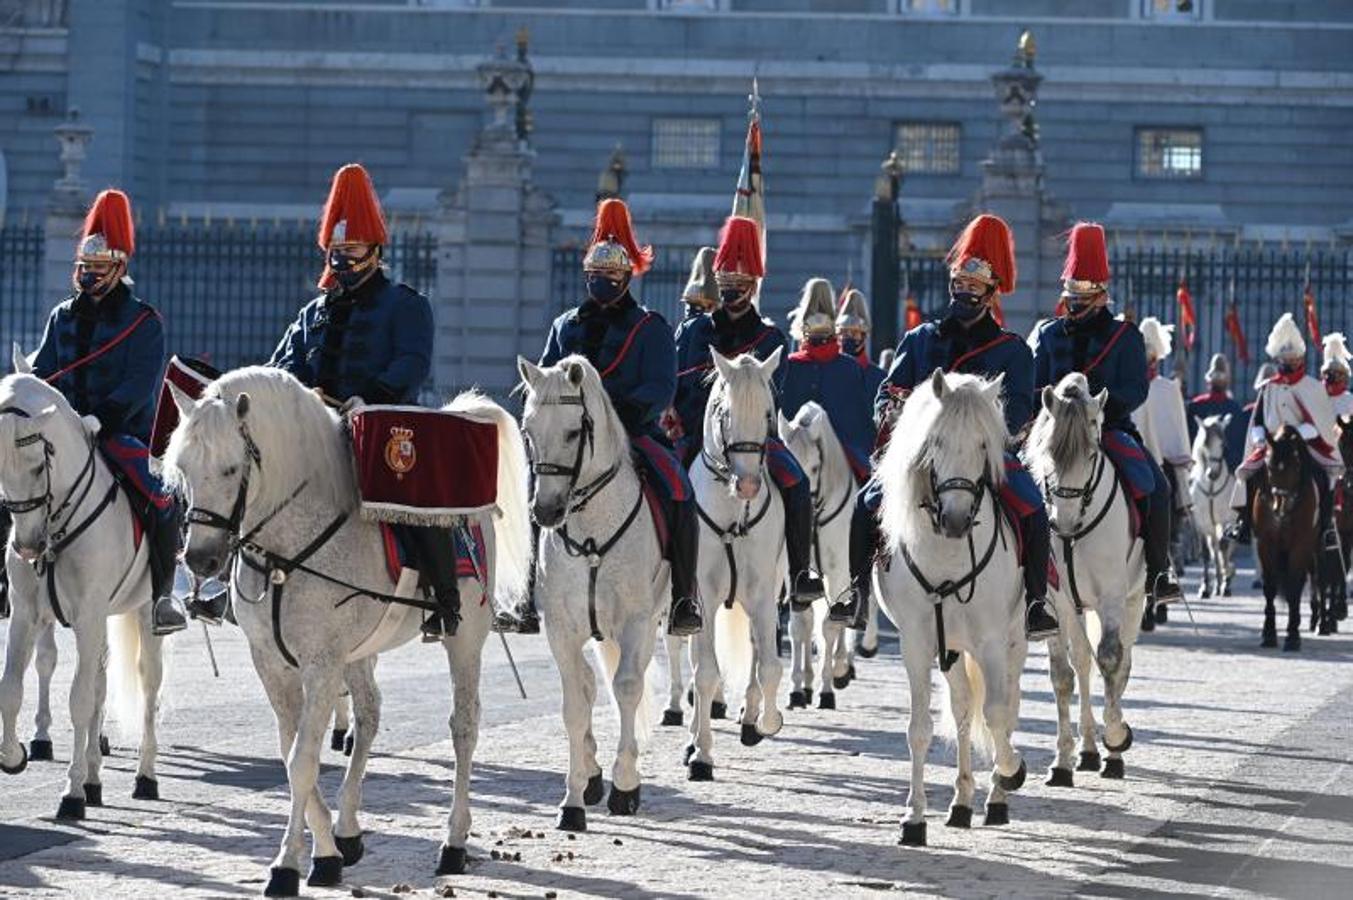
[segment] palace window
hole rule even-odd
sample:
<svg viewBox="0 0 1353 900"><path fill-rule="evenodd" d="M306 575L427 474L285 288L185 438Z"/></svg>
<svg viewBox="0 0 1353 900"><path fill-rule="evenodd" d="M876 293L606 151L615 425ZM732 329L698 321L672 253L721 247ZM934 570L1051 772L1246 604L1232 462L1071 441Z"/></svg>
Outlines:
<svg viewBox="0 0 1353 900"><path fill-rule="evenodd" d="M895 144L906 174L957 174L960 170L960 127L957 123L935 122L902 122L897 124Z"/></svg>
<svg viewBox="0 0 1353 900"><path fill-rule="evenodd" d="M1200 17L1200 8L1202 0L1142 0L1142 17L1160 21L1197 21Z"/></svg>
<svg viewBox="0 0 1353 900"><path fill-rule="evenodd" d="M1181 128L1139 128L1137 132L1136 149L1136 173L1138 177L1156 179L1198 179L1202 177L1203 135L1201 129Z"/></svg>
<svg viewBox="0 0 1353 900"><path fill-rule="evenodd" d="M899 0L899 13L914 15L958 15L960 5L959 0Z"/></svg>
<svg viewBox="0 0 1353 900"><path fill-rule="evenodd" d="M655 118L652 123L652 164L654 169L710 169L719 167L720 155L720 120L713 118Z"/></svg>

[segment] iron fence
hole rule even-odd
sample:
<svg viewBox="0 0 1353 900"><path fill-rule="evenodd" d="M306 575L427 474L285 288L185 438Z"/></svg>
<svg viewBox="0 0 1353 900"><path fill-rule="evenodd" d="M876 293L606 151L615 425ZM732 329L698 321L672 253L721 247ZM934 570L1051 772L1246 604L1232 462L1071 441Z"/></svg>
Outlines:
<svg viewBox="0 0 1353 900"><path fill-rule="evenodd" d="M8 225L0 229L0 338L5 356L0 372L8 371L8 354L12 341L29 350L35 348L41 336L50 302L44 304L41 297L44 260L44 233L41 225Z"/></svg>
<svg viewBox="0 0 1353 900"><path fill-rule="evenodd" d="M659 313L675 328L684 314L684 305L681 301L681 294L686 284L692 260L699 249L695 247L685 248L667 248L657 253L653 265L645 275L633 282L632 291L636 299L650 309ZM583 248L561 247L553 250L552 267L552 309L558 314L577 305L585 296L582 266Z"/></svg>

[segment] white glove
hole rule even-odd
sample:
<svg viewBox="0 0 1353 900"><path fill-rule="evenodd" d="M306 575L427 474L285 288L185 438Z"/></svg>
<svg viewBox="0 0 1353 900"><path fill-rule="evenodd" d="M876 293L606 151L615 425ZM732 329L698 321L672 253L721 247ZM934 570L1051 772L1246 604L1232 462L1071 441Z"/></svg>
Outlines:
<svg viewBox="0 0 1353 900"><path fill-rule="evenodd" d="M1260 426L1255 426L1250 429L1250 441L1253 443L1261 443L1265 441L1266 437L1266 430Z"/></svg>
<svg viewBox="0 0 1353 900"><path fill-rule="evenodd" d="M1319 432L1312 423L1304 422L1297 427L1298 434L1304 439L1308 441L1314 440L1319 437Z"/></svg>
<svg viewBox="0 0 1353 900"><path fill-rule="evenodd" d="M101 426L99 419L93 415L86 415L81 417L82 424L86 430L91 435L96 435L99 433Z"/></svg>

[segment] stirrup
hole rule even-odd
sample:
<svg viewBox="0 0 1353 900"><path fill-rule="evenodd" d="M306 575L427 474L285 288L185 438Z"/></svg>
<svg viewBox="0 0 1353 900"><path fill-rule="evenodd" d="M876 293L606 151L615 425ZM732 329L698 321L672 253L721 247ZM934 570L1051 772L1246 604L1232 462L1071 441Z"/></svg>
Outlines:
<svg viewBox="0 0 1353 900"><path fill-rule="evenodd" d="M1026 598L1026 610L1025 625L1026 639L1030 641L1037 641L1046 640L1057 636L1060 632L1060 626L1057 618L1046 598ZM1041 610L1041 616L1045 621L1036 625L1034 621L1036 609Z"/></svg>
<svg viewBox="0 0 1353 900"><path fill-rule="evenodd" d="M491 630L501 633L513 633L525 635L540 634L540 622L538 613L533 607L524 604L511 613L501 612L496 616L491 626Z"/></svg>
<svg viewBox="0 0 1353 900"><path fill-rule="evenodd" d="M227 589L223 588L207 597L195 596L186 602L186 610L191 618L203 621L212 625L220 626L227 616L229 609L229 594Z"/></svg>
<svg viewBox="0 0 1353 900"><path fill-rule="evenodd" d="M860 595L858 589L853 586L840 594L829 605L828 617L829 621L839 624L852 624L860 618Z"/></svg>
<svg viewBox="0 0 1353 900"><path fill-rule="evenodd" d="M700 633L703 629L703 618L698 601L693 598L683 598L673 602L669 610L667 634L676 637L689 637ZM693 621L678 622L676 613L679 608L688 606L694 610Z"/></svg>
<svg viewBox="0 0 1353 900"><path fill-rule="evenodd" d="M152 613L152 634L160 638L187 629L187 619L178 609L170 597L166 596L153 600ZM163 611L167 608L167 613Z"/></svg>

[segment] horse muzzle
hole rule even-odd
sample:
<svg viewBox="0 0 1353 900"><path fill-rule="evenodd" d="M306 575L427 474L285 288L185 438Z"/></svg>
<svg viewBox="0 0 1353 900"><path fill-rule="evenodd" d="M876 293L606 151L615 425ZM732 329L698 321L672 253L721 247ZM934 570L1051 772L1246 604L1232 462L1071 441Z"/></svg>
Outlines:
<svg viewBox="0 0 1353 900"><path fill-rule="evenodd" d="M540 527L552 529L558 527L564 520L567 506L555 504L536 504L532 509L532 518Z"/></svg>
<svg viewBox="0 0 1353 900"><path fill-rule="evenodd" d="M750 501L756 498L762 489L763 479L758 475L739 475L733 479L733 492L739 500Z"/></svg>
<svg viewBox="0 0 1353 900"><path fill-rule="evenodd" d="M973 524L972 510L953 510L947 509L942 511L939 516L940 531L944 537L952 539L961 538L968 534Z"/></svg>
<svg viewBox="0 0 1353 900"><path fill-rule="evenodd" d="M199 578L207 578L214 577L220 574L224 568L227 556L224 550L213 547L207 548L190 548L184 554L184 561L191 573Z"/></svg>

